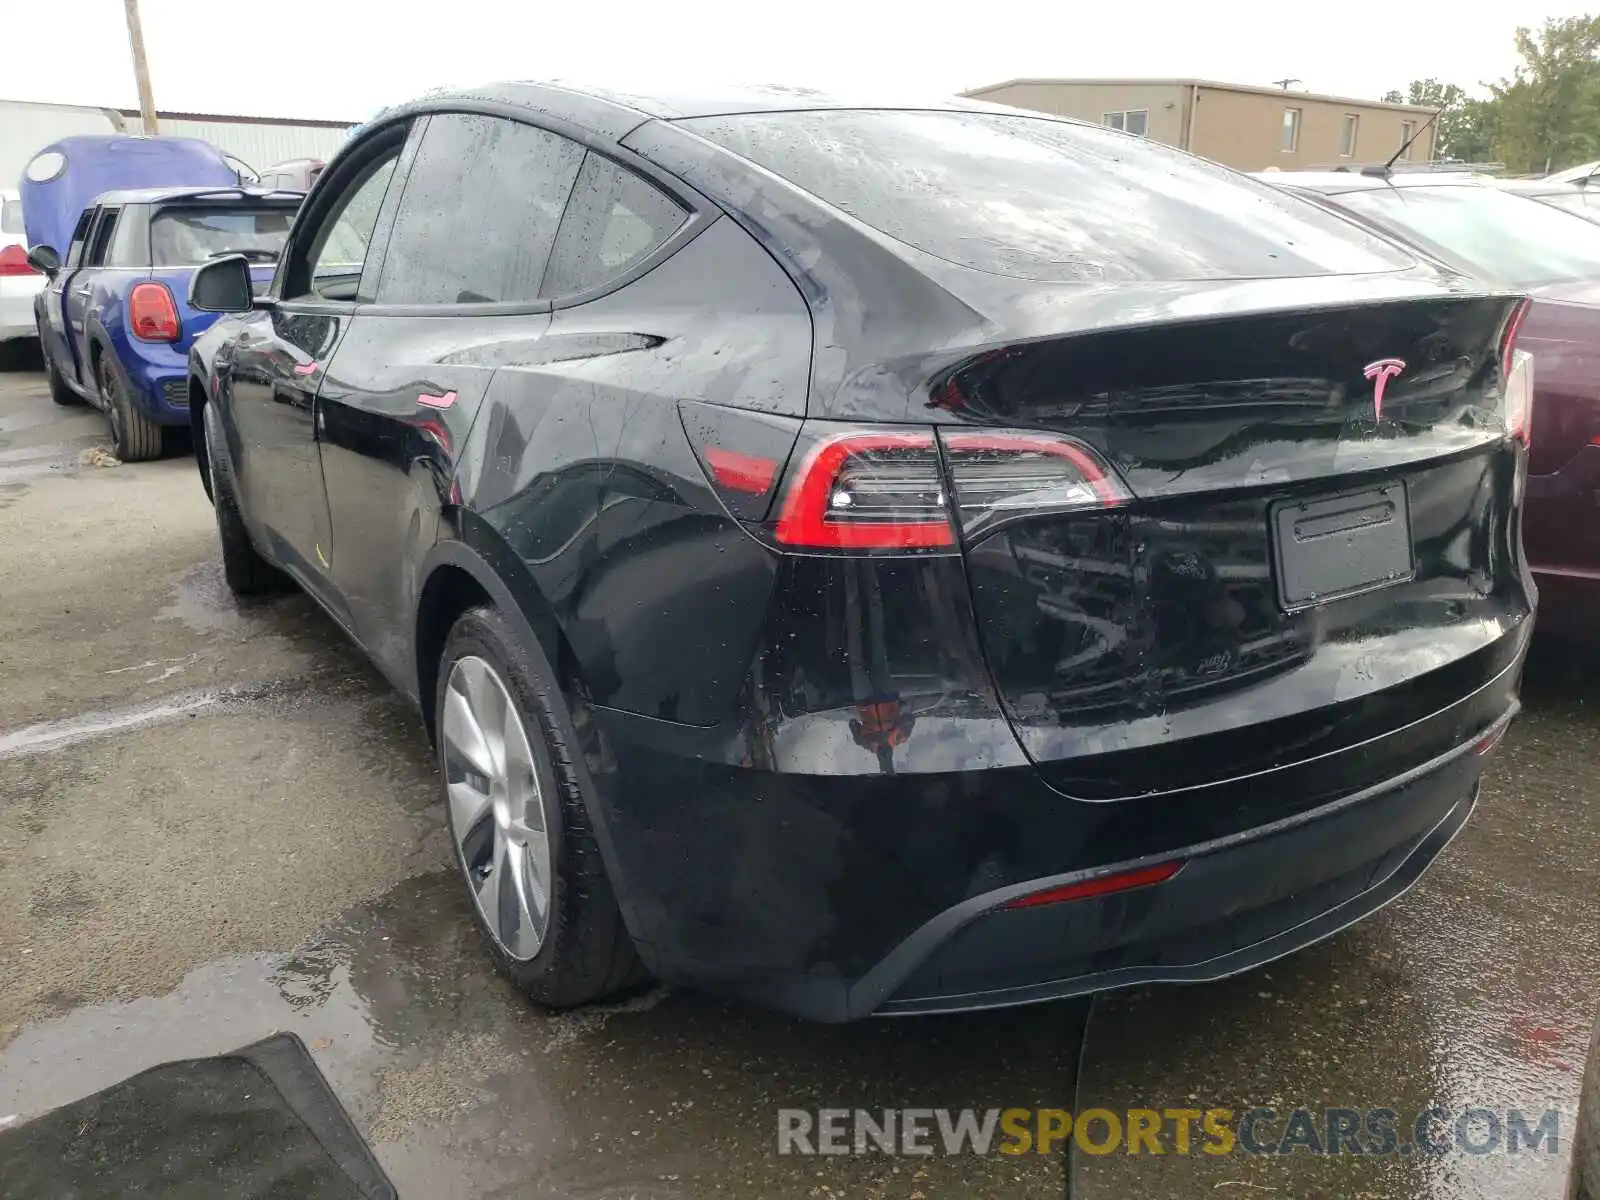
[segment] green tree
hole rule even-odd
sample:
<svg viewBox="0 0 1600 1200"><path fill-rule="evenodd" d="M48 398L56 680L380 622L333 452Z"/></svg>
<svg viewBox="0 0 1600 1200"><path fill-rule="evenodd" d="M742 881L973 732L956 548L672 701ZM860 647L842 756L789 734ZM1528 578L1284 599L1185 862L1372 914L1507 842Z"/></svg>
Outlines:
<svg viewBox="0 0 1600 1200"><path fill-rule="evenodd" d="M1581 16L1547 20L1537 32L1523 26L1516 31L1516 47L1521 61L1511 77L1490 86L1494 108L1492 136L1495 155L1513 172L1543 172L1600 156L1600 17Z"/></svg>
<svg viewBox="0 0 1600 1200"><path fill-rule="evenodd" d="M1397 89L1383 94L1385 103L1407 103L1441 110L1434 142L1434 158L1462 161L1487 161L1492 153L1492 130L1493 108L1491 101L1471 99L1459 85L1430 78L1411 81L1404 93Z"/></svg>

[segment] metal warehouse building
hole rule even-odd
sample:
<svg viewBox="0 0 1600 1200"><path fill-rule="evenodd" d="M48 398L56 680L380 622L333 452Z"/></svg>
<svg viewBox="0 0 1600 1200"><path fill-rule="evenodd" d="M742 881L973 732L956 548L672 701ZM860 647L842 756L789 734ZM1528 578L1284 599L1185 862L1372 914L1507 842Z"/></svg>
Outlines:
<svg viewBox="0 0 1600 1200"><path fill-rule="evenodd" d="M299 120L215 114L157 112L159 131L163 135L201 138L259 170L277 162L304 157L327 159L342 145L354 121ZM142 131L138 110L118 110L125 132L136 133Z"/></svg>
<svg viewBox="0 0 1600 1200"><path fill-rule="evenodd" d="M330 158L344 141L355 121L287 119L245 115L157 112L160 134L201 138L259 171L274 163L297 158ZM12 188L27 162L42 147L62 137L82 134L143 133L142 122L138 110L0 100L0 187Z"/></svg>
<svg viewBox="0 0 1600 1200"><path fill-rule="evenodd" d="M1433 158L1433 109L1274 88L1190 79L1016 79L972 90L965 95L991 102L1090 121L1167 143L1242 170L1285 169L1383 163L1416 133L1417 137L1402 158L1423 163Z"/></svg>

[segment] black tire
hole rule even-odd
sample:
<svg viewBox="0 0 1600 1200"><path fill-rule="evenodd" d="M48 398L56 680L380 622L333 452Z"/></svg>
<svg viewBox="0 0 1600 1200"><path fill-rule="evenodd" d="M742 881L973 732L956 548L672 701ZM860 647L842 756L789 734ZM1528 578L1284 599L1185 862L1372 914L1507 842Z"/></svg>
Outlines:
<svg viewBox="0 0 1600 1200"><path fill-rule="evenodd" d="M289 580L262 556L254 547L237 504L233 477L220 422L212 406L208 404L203 411L203 429L206 445L206 466L219 535L225 580L230 590L237 596L253 596L285 589Z"/></svg>
<svg viewBox="0 0 1600 1200"><path fill-rule="evenodd" d="M131 402L113 358L109 353L102 352L97 359L97 381L112 430L114 453L124 462L148 461L160 457L164 444L163 428L137 409Z"/></svg>
<svg viewBox="0 0 1600 1200"><path fill-rule="evenodd" d="M49 354L41 349L41 353L44 360L48 388L51 398L57 405L65 407L85 404L83 399L71 389L55 365Z"/></svg>
<svg viewBox="0 0 1600 1200"><path fill-rule="evenodd" d="M448 635L441 658L435 700L435 727L447 820L458 868L471 896L472 882L450 803L445 728L446 694L454 664L472 655L488 663L510 694L529 744L541 795L553 877L544 940L531 958L519 959L507 952L473 900L472 915L498 971L539 1004L556 1009L591 1003L634 988L646 977L620 913L584 801L585 776L578 768L581 757L562 695L539 661L524 649L508 620L493 607L479 607L462 614Z"/></svg>

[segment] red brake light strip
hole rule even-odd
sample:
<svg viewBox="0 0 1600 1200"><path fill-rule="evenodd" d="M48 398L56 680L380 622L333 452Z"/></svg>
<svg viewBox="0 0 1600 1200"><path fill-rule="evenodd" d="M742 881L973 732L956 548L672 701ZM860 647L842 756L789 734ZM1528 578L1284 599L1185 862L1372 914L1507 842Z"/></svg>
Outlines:
<svg viewBox="0 0 1600 1200"><path fill-rule="evenodd" d="M937 473L932 434L873 433L869 434L842 434L818 443L811 449L798 474L798 482L785 499L774 534L779 543L817 548L880 549L951 547L956 543L948 516L937 520L828 522L829 496L841 469L854 453L876 450L920 450L930 452L930 470Z"/></svg>

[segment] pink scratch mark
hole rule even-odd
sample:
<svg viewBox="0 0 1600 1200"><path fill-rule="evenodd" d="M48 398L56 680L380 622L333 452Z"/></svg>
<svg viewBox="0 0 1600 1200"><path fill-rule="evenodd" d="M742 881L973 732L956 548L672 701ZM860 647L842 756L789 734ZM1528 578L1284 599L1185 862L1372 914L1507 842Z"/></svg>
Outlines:
<svg viewBox="0 0 1600 1200"><path fill-rule="evenodd" d="M1397 358L1385 358L1369 363L1364 369L1364 376L1375 383L1373 396L1375 421L1381 422L1383 398L1387 381L1403 373L1406 367L1405 361Z"/></svg>
<svg viewBox="0 0 1600 1200"><path fill-rule="evenodd" d="M294 374L298 376L309 376L315 373L317 369L317 364L313 362L302 364L295 364L293 368Z"/></svg>
<svg viewBox="0 0 1600 1200"><path fill-rule="evenodd" d="M427 393L420 393L417 398L417 404L436 409L447 409L457 400L457 393L452 390L439 395Z"/></svg>

